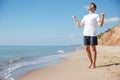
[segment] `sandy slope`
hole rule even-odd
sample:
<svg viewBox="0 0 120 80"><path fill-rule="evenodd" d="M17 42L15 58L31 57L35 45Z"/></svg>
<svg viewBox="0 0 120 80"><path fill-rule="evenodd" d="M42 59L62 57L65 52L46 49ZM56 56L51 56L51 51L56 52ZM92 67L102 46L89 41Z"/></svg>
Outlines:
<svg viewBox="0 0 120 80"><path fill-rule="evenodd" d="M114 45L119 46L120 46L120 23L118 26L117 24L114 28L110 29L104 33L99 35L99 45L103 45L112 46L116 46Z"/></svg>

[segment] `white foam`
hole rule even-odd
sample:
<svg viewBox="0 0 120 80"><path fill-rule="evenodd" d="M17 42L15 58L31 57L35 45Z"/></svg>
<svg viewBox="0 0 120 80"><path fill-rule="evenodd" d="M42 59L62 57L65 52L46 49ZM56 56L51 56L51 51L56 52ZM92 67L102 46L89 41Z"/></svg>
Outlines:
<svg viewBox="0 0 120 80"><path fill-rule="evenodd" d="M19 63L11 65L5 70L3 71L5 72L0 73L0 75L1 75L3 76L0 76L1 79L0 80L3 79L1 80L15 80L10 76L12 76L11 73L17 69L21 67L32 65L42 63L46 63L53 60L60 58L63 58L67 56L67 54L57 54L59 55L53 55L47 56L39 57L33 60ZM63 53L63 51L59 51L62 52ZM5 74L3 74L3 73L4 73ZM4 76L4 79L3 78Z"/></svg>
<svg viewBox="0 0 120 80"><path fill-rule="evenodd" d="M22 57L15 57L17 58L10 59L6 61L5 61L0 64L1 66L10 64L20 60Z"/></svg>
<svg viewBox="0 0 120 80"><path fill-rule="evenodd" d="M59 50L56 52L60 53L64 53L64 51L63 50Z"/></svg>

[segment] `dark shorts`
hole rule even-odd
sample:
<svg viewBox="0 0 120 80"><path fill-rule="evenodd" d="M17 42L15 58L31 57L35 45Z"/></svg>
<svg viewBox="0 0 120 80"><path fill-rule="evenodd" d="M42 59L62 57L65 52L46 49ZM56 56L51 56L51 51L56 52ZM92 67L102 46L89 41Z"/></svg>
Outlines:
<svg viewBox="0 0 120 80"><path fill-rule="evenodd" d="M84 45L89 45L93 46L98 44L98 41L97 36L84 36Z"/></svg>

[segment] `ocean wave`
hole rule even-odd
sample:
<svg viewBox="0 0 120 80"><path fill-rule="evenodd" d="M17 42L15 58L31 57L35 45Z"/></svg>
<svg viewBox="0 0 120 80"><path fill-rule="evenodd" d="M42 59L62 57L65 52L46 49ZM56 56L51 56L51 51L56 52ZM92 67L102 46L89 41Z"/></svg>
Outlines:
<svg viewBox="0 0 120 80"><path fill-rule="evenodd" d="M64 51L63 50L59 50L56 52L60 53L64 53Z"/></svg>
<svg viewBox="0 0 120 80"><path fill-rule="evenodd" d="M12 63L16 62L22 59L22 57L15 57L17 58L8 59L10 60L2 61L0 64L0 66L7 65L11 64Z"/></svg>
<svg viewBox="0 0 120 80"><path fill-rule="evenodd" d="M40 57L37 57L29 61L26 61L14 64L8 66L7 68L0 72L0 80L13 80L15 79L10 76L12 76L11 73L15 71L17 69L21 67L33 65L35 64L46 63L50 61L54 61L55 59L62 58L66 57L68 54L60 54L56 55L52 55ZM21 60L21 57L18 57L10 60L6 63L3 63L5 64L3 65L8 64Z"/></svg>

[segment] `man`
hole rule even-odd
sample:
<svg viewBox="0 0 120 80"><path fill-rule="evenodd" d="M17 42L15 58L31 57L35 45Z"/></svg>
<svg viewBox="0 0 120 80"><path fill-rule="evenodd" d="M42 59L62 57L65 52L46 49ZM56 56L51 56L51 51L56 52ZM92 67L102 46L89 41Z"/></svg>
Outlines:
<svg viewBox="0 0 120 80"><path fill-rule="evenodd" d="M89 68L94 69L96 66L96 59L97 55L96 46L98 44L96 31L96 27L97 23L101 28L103 26L104 20L104 16L105 16L103 12L101 15L101 19L100 19L98 14L95 13L95 11L97 7L95 4L96 3L90 3L89 10L89 14L84 16L82 20L80 21L82 22L78 22L75 15L74 17L73 15L73 19L78 27L80 27L84 25L84 27L85 25L83 34L84 36L84 41L85 49L87 53L90 63ZM93 51L93 57L91 54Z"/></svg>

